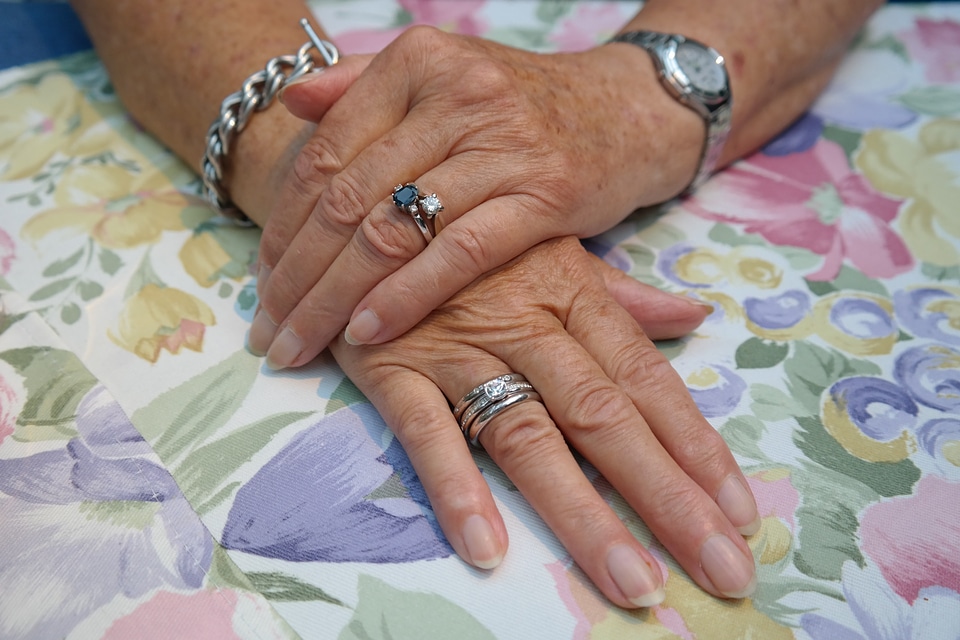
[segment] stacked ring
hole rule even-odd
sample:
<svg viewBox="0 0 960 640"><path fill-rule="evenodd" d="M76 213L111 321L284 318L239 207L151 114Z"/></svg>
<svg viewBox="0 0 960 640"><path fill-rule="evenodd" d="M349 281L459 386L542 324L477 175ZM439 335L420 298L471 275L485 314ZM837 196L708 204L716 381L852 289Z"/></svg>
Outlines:
<svg viewBox="0 0 960 640"><path fill-rule="evenodd" d="M511 373L499 376L476 387L465 395L455 406L453 412L464 436L473 446L480 447L479 440L480 433L495 416L512 406L531 400L539 401L541 397L532 385L521 374Z"/></svg>
<svg viewBox="0 0 960 640"><path fill-rule="evenodd" d="M397 184L393 190L392 199L394 204L398 209L412 217L429 244L435 234L435 218L444 208L436 193L426 196L421 196L419 189L414 183Z"/></svg>

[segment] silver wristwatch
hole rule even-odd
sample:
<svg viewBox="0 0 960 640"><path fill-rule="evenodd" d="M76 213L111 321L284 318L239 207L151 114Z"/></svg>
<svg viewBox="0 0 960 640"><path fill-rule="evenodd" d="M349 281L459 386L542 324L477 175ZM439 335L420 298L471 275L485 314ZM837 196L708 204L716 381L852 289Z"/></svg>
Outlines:
<svg viewBox="0 0 960 640"><path fill-rule="evenodd" d="M626 42L641 47L650 54L663 84L673 97L702 116L707 124L707 132L698 170L692 182L685 191L689 192L702 184L711 175L717 164L730 130L732 109L732 99L729 81L723 56L714 49L694 40L678 35L644 31L633 31L620 34L612 38L610 42Z"/></svg>

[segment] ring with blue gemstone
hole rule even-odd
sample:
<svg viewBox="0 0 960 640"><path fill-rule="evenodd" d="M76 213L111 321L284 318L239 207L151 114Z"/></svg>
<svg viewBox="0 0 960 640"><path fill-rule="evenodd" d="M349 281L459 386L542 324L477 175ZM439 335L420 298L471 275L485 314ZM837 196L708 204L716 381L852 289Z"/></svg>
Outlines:
<svg viewBox="0 0 960 640"><path fill-rule="evenodd" d="M394 205L403 212L411 216L429 244L435 234L435 218L444 208L436 193L425 196L421 195L418 187L413 182L394 186L392 197Z"/></svg>

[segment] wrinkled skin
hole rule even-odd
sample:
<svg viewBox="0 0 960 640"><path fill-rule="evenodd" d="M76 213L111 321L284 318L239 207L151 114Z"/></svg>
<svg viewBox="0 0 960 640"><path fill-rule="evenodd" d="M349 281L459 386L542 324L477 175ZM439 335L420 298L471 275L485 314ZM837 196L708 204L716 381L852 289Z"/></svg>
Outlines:
<svg viewBox="0 0 960 640"><path fill-rule="evenodd" d="M523 373L543 397L543 403L525 402L502 412L480 433L481 444L531 503L594 582L616 604L632 608L638 593L625 593L614 576L618 570L608 553L625 545L652 567L657 565L597 493L571 455L568 444L588 458L621 493L684 568L704 589L718 596L739 596L752 588L753 558L736 527L752 528L755 521L730 522L714 500L724 481L732 476L747 485L725 443L700 414L680 378L630 314L607 290L614 291L661 338L671 333L662 313L639 311L641 299L668 295L646 289L587 254L573 237L541 244L495 273L478 280L401 337L383 345L349 346L342 337L330 347L343 369L378 408L410 456L450 542L463 558L485 567L491 558L474 559L461 531L472 514L480 514L490 523L501 554L508 542L504 524L449 407L479 383L510 371ZM700 555L704 542L717 534L728 541L744 570L739 574L715 570ZM694 308L677 325L681 330L699 321ZM660 308L679 317L683 310L669 301Z"/></svg>

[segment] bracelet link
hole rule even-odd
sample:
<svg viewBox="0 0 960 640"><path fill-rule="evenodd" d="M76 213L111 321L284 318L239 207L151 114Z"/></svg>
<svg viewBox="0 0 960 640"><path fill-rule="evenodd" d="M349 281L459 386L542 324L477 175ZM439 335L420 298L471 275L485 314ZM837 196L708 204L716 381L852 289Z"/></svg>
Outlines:
<svg viewBox="0 0 960 640"><path fill-rule="evenodd" d="M277 56L268 61L264 69L253 74L245 80L240 90L227 96L221 104L219 117L208 127L206 149L201 163L204 198L222 215L233 218L243 223L251 224L248 217L232 202L223 183L224 165L236 137L247 125L254 113L266 109L285 85L315 69L319 65L310 52L315 49L321 55L323 68L338 64L340 53L334 44L320 38L305 18L299 22L309 37L308 41L300 47L296 55Z"/></svg>

